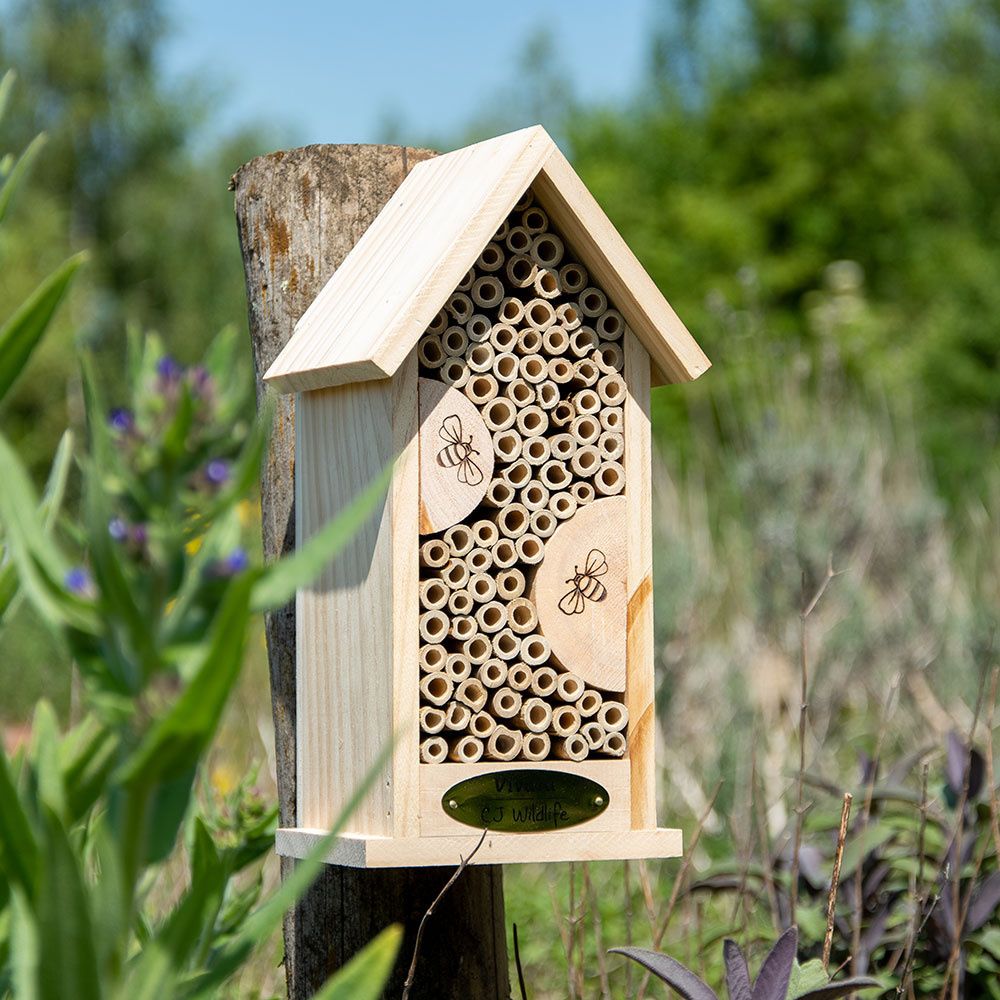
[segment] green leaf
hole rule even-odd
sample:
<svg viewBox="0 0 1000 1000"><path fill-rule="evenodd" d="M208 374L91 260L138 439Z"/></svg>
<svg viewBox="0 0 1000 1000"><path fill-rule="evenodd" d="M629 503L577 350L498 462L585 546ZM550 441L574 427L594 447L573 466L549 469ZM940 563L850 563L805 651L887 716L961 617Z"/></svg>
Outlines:
<svg viewBox="0 0 1000 1000"><path fill-rule="evenodd" d="M34 349L38 344L63 297L73 275L87 255L81 253L70 258L40 284L32 294L0 328L0 402L21 373Z"/></svg>
<svg viewBox="0 0 1000 1000"><path fill-rule="evenodd" d="M391 973L403 936L403 928L397 923L386 928L328 980L314 996L314 1000L378 1000Z"/></svg>
<svg viewBox="0 0 1000 1000"><path fill-rule="evenodd" d="M0 120L6 115L6 113L17 75L15 70L11 69L6 71L0 81Z"/></svg>
<svg viewBox="0 0 1000 1000"><path fill-rule="evenodd" d="M10 957L13 994L15 1000L38 1000L38 969L40 958L40 943L37 923L27 897L20 886L11 886L10 909Z"/></svg>
<svg viewBox="0 0 1000 1000"><path fill-rule="evenodd" d="M37 704L32 723L30 758L34 767L38 798L61 819L66 819L66 795L59 755L58 726L54 709L48 701L44 699Z"/></svg>
<svg viewBox="0 0 1000 1000"><path fill-rule="evenodd" d="M0 190L0 223L4 219L14 193L25 175L28 171L47 140L43 132L33 139L18 159L16 164L7 176ZM4 78L2 86L4 92L0 94L0 115L9 98L8 73Z"/></svg>
<svg viewBox="0 0 1000 1000"><path fill-rule="evenodd" d="M33 896L36 888L39 860L39 848L27 817L19 799L9 770L7 755L0 750L0 869L11 883L19 885L29 896Z"/></svg>
<svg viewBox="0 0 1000 1000"><path fill-rule="evenodd" d="M117 733L104 727L95 715L89 715L74 729L63 738L60 747L60 757L67 800L68 819L71 824L80 819L99 797L107 783L108 777L115 763L120 740Z"/></svg>
<svg viewBox="0 0 1000 1000"><path fill-rule="evenodd" d="M821 960L813 959L800 966L796 961L791 974L787 996L788 1000L794 1000L810 990L826 985L829 981L829 976L824 968Z"/></svg>
<svg viewBox="0 0 1000 1000"><path fill-rule="evenodd" d="M164 860L174 848L179 830L189 806L196 768L193 764L187 772L172 780L158 785L153 789L150 799L150 811L147 827L144 863L151 864Z"/></svg>
<svg viewBox="0 0 1000 1000"><path fill-rule="evenodd" d="M253 611L258 612L281 607L294 597L296 590L314 580L368 519L384 495L392 476L392 466L389 465L340 513L300 546L295 553L285 557L268 567L254 590L251 605Z"/></svg>

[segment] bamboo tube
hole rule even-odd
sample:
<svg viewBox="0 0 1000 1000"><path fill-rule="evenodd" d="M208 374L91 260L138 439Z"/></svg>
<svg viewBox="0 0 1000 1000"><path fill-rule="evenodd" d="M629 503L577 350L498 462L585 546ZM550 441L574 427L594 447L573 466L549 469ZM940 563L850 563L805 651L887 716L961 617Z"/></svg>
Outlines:
<svg viewBox="0 0 1000 1000"><path fill-rule="evenodd" d="M494 435L493 440L494 453L501 461L514 462L520 455L522 447L522 438L514 427Z"/></svg>
<svg viewBox="0 0 1000 1000"><path fill-rule="evenodd" d="M482 373L489 372L493 367L495 360L495 350L488 341L469 345L466 355L466 361L471 371L475 373Z"/></svg>
<svg viewBox="0 0 1000 1000"><path fill-rule="evenodd" d="M581 716L574 706L565 704L554 707L552 714L551 729L556 735L565 737L578 732L582 723Z"/></svg>
<svg viewBox="0 0 1000 1000"><path fill-rule="evenodd" d="M519 496L520 502L531 512L546 509L550 495L548 489L538 482L532 482L522 490Z"/></svg>
<svg viewBox="0 0 1000 1000"><path fill-rule="evenodd" d="M472 666L470 661L463 654L457 653L453 653L448 655L445 668L445 672L452 680L456 684L460 683L470 676L472 672Z"/></svg>
<svg viewBox="0 0 1000 1000"><path fill-rule="evenodd" d="M522 436L526 438L534 437L543 435L548 427L549 419L546 412L536 405L529 405L519 410L516 416L515 423Z"/></svg>
<svg viewBox="0 0 1000 1000"><path fill-rule="evenodd" d="M473 302L482 308L491 309L497 307L504 298L504 287L500 279L492 275L484 275L476 280L472 286L470 294Z"/></svg>
<svg viewBox="0 0 1000 1000"><path fill-rule="evenodd" d="M502 479L493 479L484 498L484 503L496 507L502 507L513 500L515 493L514 489L507 482Z"/></svg>
<svg viewBox="0 0 1000 1000"><path fill-rule="evenodd" d="M573 377L570 382L571 387L583 387L587 388L595 385L600 376L600 370L593 361L587 358L583 358L575 363Z"/></svg>
<svg viewBox="0 0 1000 1000"><path fill-rule="evenodd" d="M520 331L518 335L518 340L515 350L518 355L524 356L538 353L542 348L542 333L531 326Z"/></svg>
<svg viewBox="0 0 1000 1000"><path fill-rule="evenodd" d="M579 311L588 318L595 318L603 314L608 308L607 296L599 289L591 285L579 293L578 300Z"/></svg>
<svg viewBox="0 0 1000 1000"><path fill-rule="evenodd" d="M548 439L550 447L552 458L564 462L569 462L572 458L579 446L575 438L570 433L560 433Z"/></svg>
<svg viewBox="0 0 1000 1000"><path fill-rule="evenodd" d="M565 302L556 307L556 313L557 321L567 332L571 332L580 326L582 321L580 315L575 306L571 303Z"/></svg>
<svg viewBox="0 0 1000 1000"><path fill-rule="evenodd" d="M487 700L487 691L478 679L470 677L460 683L455 690L455 700L471 708L473 712L480 712L484 707Z"/></svg>
<svg viewBox="0 0 1000 1000"><path fill-rule="evenodd" d="M497 726L496 720L487 712L481 711L482 712L473 713L469 721L468 730L469 734L481 740L487 740Z"/></svg>
<svg viewBox="0 0 1000 1000"><path fill-rule="evenodd" d="M623 409L620 407L607 407L601 410L599 417L602 429L606 431L615 432L622 432L623 428Z"/></svg>
<svg viewBox="0 0 1000 1000"><path fill-rule="evenodd" d="M432 736L420 742L420 758L422 763L434 764L443 762L447 757L449 748L447 742L443 737L437 736Z"/></svg>
<svg viewBox="0 0 1000 1000"><path fill-rule="evenodd" d="M588 286L589 278L586 268L579 264L572 261L563 265L560 269L560 281L565 294L575 295L581 292Z"/></svg>
<svg viewBox="0 0 1000 1000"><path fill-rule="evenodd" d="M463 292L457 291L447 300L445 308L457 323L464 325L474 312L473 304L469 296Z"/></svg>
<svg viewBox="0 0 1000 1000"><path fill-rule="evenodd" d="M442 348L447 355L455 357L459 357L463 356L468 347L469 342L467 333L464 327L455 325L449 327L441 337L441 342Z"/></svg>
<svg viewBox="0 0 1000 1000"><path fill-rule="evenodd" d="M507 384L517 379L519 370L518 359L516 355L510 351L504 351L495 355L492 371L495 378L501 383Z"/></svg>
<svg viewBox="0 0 1000 1000"><path fill-rule="evenodd" d="M506 326L513 331L513 327L521 322L523 317L524 307L523 303L519 298L512 296L508 296L501 303L498 309L498 320L499 324ZM507 343L512 344L516 339L516 335ZM505 351L511 347L504 347Z"/></svg>
<svg viewBox="0 0 1000 1000"><path fill-rule="evenodd" d="M523 212L534 202L534 195L533 190L529 187L524 192L514 206L512 212Z"/></svg>
<svg viewBox="0 0 1000 1000"><path fill-rule="evenodd" d="M441 539L429 539L420 546L420 565L429 568L439 568L445 566L450 557L449 547Z"/></svg>
<svg viewBox="0 0 1000 1000"><path fill-rule="evenodd" d="M595 390L589 389L583 389L573 394L571 398L575 409L578 415L592 415L601 409L601 398Z"/></svg>
<svg viewBox="0 0 1000 1000"><path fill-rule="evenodd" d="M607 461L619 461L623 459L625 449L624 436L619 433L603 431L598 440L597 447L603 459Z"/></svg>
<svg viewBox="0 0 1000 1000"><path fill-rule="evenodd" d="M470 343L476 344L489 342L493 324L489 317L481 313L475 313L469 320L466 325L466 330Z"/></svg>
<svg viewBox="0 0 1000 1000"><path fill-rule="evenodd" d="M532 680L532 670L524 663L519 661L511 665L508 672L507 681L508 686L514 690L523 692L529 690Z"/></svg>
<svg viewBox="0 0 1000 1000"><path fill-rule="evenodd" d="M569 463L573 474L583 479L587 479L596 473L602 462L602 455L599 449L593 445L587 445L579 448Z"/></svg>
<svg viewBox="0 0 1000 1000"><path fill-rule="evenodd" d="M558 356L565 354L569 348L570 342L570 336L566 329L560 325L550 325L545 331L543 337L543 348L545 352L551 355Z"/></svg>
<svg viewBox="0 0 1000 1000"><path fill-rule="evenodd" d="M489 401L482 409L482 417L488 429L492 432L503 431L513 426L518 412L513 402L509 399L501 396L497 396Z"/></svg>
<svg viewBox="0 0 1000 1000"><path fill-rule="evenodd" d="M541 267L556 268L564 257L565 247L562 240L552 232L541 232L533 238L529 254Z"/></svg>
<svg viewBox="0 0 1000 1000"><path fill-rule="evenodd" d="M453 700L448 705L446 709L446 719L445 726L448 730L461 732L467 728L472 715L472 713L469 707Z"/></svg>
<svg viewBox="0 0 1000 1000"><path fill-rule="evenodd" d="M537 266L528 256L521 254L515 254L507 258L504 269L508 284L514 289L526 289L532 287Z"/></svg>
<svg viewBox="0 0 1000 1000"><path fill-rule="evenodd" d="M598 691L587 688L576 702L576 707L583 718L589 718L596 715L603 703L603 697Z"/></svg>
<svg viewBox="0 0 1000 1000"><path fill-rule="evenodd" d="M461 644L461 649L463 653L475 667L484 663L489 659L492 652L492 645L488 639L481 635L477 634Z"/></svg>
<svg viewBox="0 0 1000 1000"><path fill-rule="evenodd" d="M500 225L493 237L492 243L503 244L510 229L510 224L509 219L505 219Z"/></svg>
<svg viewBox="0 0 1000 1000"><path fill-rule="evenodd" d="M609 341L615 341L621 338L625 329L625 323L621 313L610 307L596 319L595 327L600 337Z"/></svg>
<svg viewBox="0 0 1000 1000"><path fill-rule="evenodd" d="M549 301L543 298L534 298L525 303L524 320L537 330L546 331L555 321L555 310Z"/></svg>
<svg viewBox="0 0 1000 1000"><path fill-rule="evenodd" d="M490 343L498 354L511 351L517 339L517 334L510 322L518 322L520 317L509 321L505 314L505 310L502 305L499 314L501 321L493 325L490 335ZM516 304L523 314L523 308L517 300L504 300Z"/></svg>
<svg viewBox="0 0 1000 1000"><path fill-rule="evenodd" d="M552 745L555 756L561 759L571 760L579 762L585 760L589 755L589 747L586 739L578 733L563 737L557 737L552 740Z"/></svg>
<svg viewBox="0 0 1000 1000"><path fill-rule="evenodd" d="M439 579L427 579L420 582L419 598L420 606L427 610L437 610L444 607L448 602L450 594L449 587Z"/></svg>
<svg viewBox="0 0 1000 1000"><path fill-rule="evenodd" d="M456 286L456 291L461 292L468 292L472 285L475 279L475 268L470 268Z"/></svg>
<svg viewBox="0 0 1000 1000"><path fill-rule="evenodd" d="M428 368L437 369L443 365L447 357L445 353L439 336L424 336L418 343L418 362Z"/></svg>
<svg viewBox="0 0 1000 1000"><path fill-rule="evenodd" d="M607 406L623 406L627 395L625 383L622 377L617 374L607 374L598 380L596 388L602 402Z"/></svg>
<svg viewBox="0 0 1000 1000"><path fill-rule="evenodd" d="M477 547L491 549L496 543L499 537L495 523L489 519L480 519L473 523L472 528L472 533Z"/></svg>
<svg viewBox="0 0 1000 1000"><path fill-rule="evenodd" d="M626 749L626 740L624 734L620 732L612 732L607 734L599 752L606 754L613 757L623 757Z"/></svg>
<svg viewBox="0 0 1000 1000"><path fill-rule="evenodd" d="M466 564L469 568L472 578L470 578L470 590L472 586L472 581L477 574L484 574L493 566L493 556L491 550L483 547L476 547L469 552L465 558Z"/></svg>
<svg viewBox="0 0 1000 1000"><path fill-rule="evenodd" d="M507 614L506 607L498 601L492 600L482 604L475 613L475 618L480 630L486 634L491 634L507 627Z"/></svg>
<svg viewBox="0 0 1000 1000"><path fill-rule="evenodd" d="M530 532L540 538L544 539L550 537L554 532L557 525L557 519L550 509L532 512L529 518L529 528Z"/></svg>
<svg viewBox="0 0 1000 1000"><path fill-rule="evenodd" d="M624 353L621 345L615 342L601 341L591 357L600 370L607 374L620 373L624 366Z"/></svg>
<svg viewBox="0 0 1000 1000"><path fill-rule="evenodd" d="M579 360L587 360L593 367L596 373L599 370L591 359L593 352L597 349L598 339L594 330L587 326L581 326L570 334L570 353Z"/></svg>
<svg viewBox="0 0 1000 1000"><path fill-rule="evenodd" d="M427 326L426 333L432 335L439 335L445 331L450 323L448 315L442 307Z"/></svg>
<svg viewBox="0 0 1000 1000"><path fill-rule="evenodd" d="M454 743L449 751L449 759L456 762L470 764L479 761L483 756L485 749L484 741L472 735L466 735Z"/></svg>
<svg viewBox="0 0 1000 1000"><path fill-rule="evenodd" d="M463 388L465 394L476 406L482 406L494 399L498 393L498 382L491 373L473 373Z"/></svg>
<svg viewBox="0 0 1000 1000"><path fill-rule="evenodd" d="M452 590L464 589L467 585L470 574L468 568L460 557L452 557L446 565L439 571L440 575L448 584Z"/></svg>
<svg viewBox="0 0 1000 1000"><path fill-rule="evenodd" d="M579 732L586 740L590 749L595 750L599 749L603 744L606 738L607 734L601 726L595 722L587 722L582 724Z"/></svg>
<svg viewBox="0 0 1000 1000"><path fill-rule="evenodd" d="M496 516L496 530L505 537L515 539L526 532L528 528L528 512L524 505L519 503L512 503L501 509Z"/></svg>
<svg viewBox="0 0 1000 1000"><path fill-rule="evenodd" d="M570 425L569 431L577 441L580 446L592 445L598 440L601 430L598 418L593 415L581 415L574 418Z"/></svg>
<svg viewBox="0 0 1000 1000"><path fill-rule="evenodd" d="M521 758L530 761L542 761L549 757L551 750L550 738L547 733L531 733L524 736L521 751Z"/></svg>
<svg viewBox="0 0 1000 1000"><path fill-rule="evenodd" d="M555 691L558 678L555 670L547 666L538 666L531 672L530 687L531 692L536 696L544 698L551 696Z"/></svg>
<svg viewBox="0 0 1000 1000"><path fill-rule="evenodd" d="M580 676L572 672L567 672L558 674L556 690L554 697L563 702L574 704L582 697L586 690L584 682Z"/></svg>
<svg viewBox="0 0 1000 1000"><path fill-rule="evenodd" d="M508 668L505 662L497 658L490 658L476 669L476 677L484 687L494 689L503 686L507 678Z"/></svg>
<svg viewBox="0 0 1000 1000"><path fill-rule="evenodd" d="M547 639L538 634L524 637L521 641L521 657L528 666L535 667L542 665L550 659L551 649ZM536 691L537 694L542 694Z"/></svg>
<svg viewBox="0 0 1000 1000"><path fill-rule="evenodd" d="M611 496L616 495L624 490L625 482L624 469L619 462L606 462L601 465L594 478L593 482L596 493L602 496Z"/></svg>
<svg viewBox="0 0 1000 1000"><path fill-rule="evenodd" d="M571 477L565 463L558 460L550 460L541 466L538 473L539 480L552 491L557 491L568 487L571 481Z"/></svg>
<svg viewBox="0 0 1000 1000"><path fill-rule="evenodd" d="M516 549L512 540L507 538L500 538L493 549L494 565L501 569L507 569L514 566L517 560L517 554Z"/></svg>
<svg viewBox="0 0 1000 1000"><path fill-rule="evenodd" d="M569 383L574 374L574 369L572 364L564 357L551 358L547 366L548 380L558 385L563 385ZM551 329L547 334L553 331Z"/></svg>
<svg viewBox="0 0 1000 1000"><path fill-rule="evenodd" d="M561 294L561 286L559 285L558 274L554 269L542 266L538 266L533 283L533 290L536 296L545 299L553 299Z"/></svg>
<svg viewBox="0 0 1000 1000"><path fill-rule="evenodd" d="M545 380L547 376L547 366L544 360L537 355L522 357L519 362L519 375L529 383L536 384Z"/></svg>
<svg viewBox="0 0 1000 1000"><path fill-rule="evenodd" d="M498 725L489 738L486 744L485 755L492 760L509 761L515 759L520 751L522 742L522 735L519 731Z"/></svg>
<svg viewBox="0 0 1000 1000"><path fill-rule="evenodd" d="M552 708L542 698L532 697L522 700L518 694L519 710L514 718L514 725L521 729L537 733L546 731L550 726L552 718Z"/></svg>
<svg viewBox="0 0 1000 1000"><path fill-rule="evenodd" d="M534 386L522 378L516 377L509 382L503 389L504 396L510 400L518 407L523 407L534 403L537 391Z"/></svg>
<svg viewBox="0 0 1000 1000"><path fill-rule="evenodd" d="M446 383L456 388L462 388L469 379L471 372L464 358L448 357L440 369L440 379Z"/></svg>
<svg viewBox="0 0 1000 1000"><path fill-rule="evenodd" d="M511 568L497 573L495 578L496 594L499 599L511 602L522 597L526 584L524 575L519 569ZM510 606L507 614L510 616Z"/></svg>
<svg viewBox="0 0 1000 1000"><path fill-rule="evenodd" d="M491 273L500 269L503 265L505 257L504 252L498 242L490 241L485 247L476 262L475 267L479 270Z"/></svg>
<svg viewBox="0 0 1000 1000"><path fill-rule="evenodd" d="M439 708L432 706L422 706L419 715L420 723L420 727L423 732L431 735L439 733L445 727L446 715Z"/></svg>
<svg viewBox="0 0 1000 1000"><path fill-rule="evenodd" d="M443 541L448 547L451 557L456 558L465 556L473 547L473 536L471 530L465 525L460 523L450 527L444 532Z"/></svg>
<svg viewBox="0 0 1000 1000"><path fill-rule="evenodd" d="M550 444L547 438L539 436L525 438L522 447L522 457L524 461L533 466L544 465L550 458Z"/></svg>
<svg viewBox="0 0 1000 1000"><path fill-rule="evenodd" d="M421 645L419 652L419 663L421 672L429 673L445 669L446 654L445 647L439 643Z"/></svg>
<svg viewBox="0 0 1000 1000"><path fill-rule="evenodd" d="M520 560L529 565L535 565L541 562L544 557L544 543L537 535L526 533L516 539L515 546Z"/></svg>
<svg viewBox="0 0 1000 1000"><path fill-rule="evenodd" d="M559 520L566 520L574 515L578 506L574 497L570 491L562 491L551 494L549 502L549 511L553 516Z"/></svg>
<svg viewBox="0 0 1000 1000"><path fill-rule="evenodd" d="M449 623L448 616L439 610L429 610L420 615L419 622L419 632L425 643L436 644L442 641L448 635Z"/></svg>
<svg viewBox="0 0 1000 1000"><path fill-rule="evenodd" d="M560 400L559 390L557 384L549 379L538 384L537 391L537 395L538 405L545 411L549 411L555 408L558 404Z"/></svg>
<svg viewBox="0 0 1000 1000"><path fill-rule="evenodd" d="M579 481L572 484L570 488L570 494L576 502L578 508L591 502L595 499L596 493L591 482Z"/></svg>
<svg viewBox="0 0 1000 1000"><path fill-rule="evenodd" d="M512 226L509 229L504 242L508 250L516 254L525 254L530 250L532 239L531 235L521 226Z"/></svg>
<svg viewBox="0 0 1000 1000"><path fill-rule="evenodd" d="M508 606L508 622L512 630L520 634L527 634L533 632L537 627L538 620L537 613L534 603L527 598L519 596L510 600Z"/></svg>
<svg viewBox="0 0 1000 1000"><path fill-rule="evenodd" d="M447 604L449 613L454 616L467 616L472 613L475 604L472 594L470 590L464 588L451 592Z"/></svg>
<svg viewBox="0 0 1000 1000"><path fill-rule="evenodd" d="M514 719L520 711L522 704L522 696L508 687L502 687L494 691L489 701L489 711L497 719Z"/></svg>
<svg viewBox="0 0 1000 1000"><path fill-rule="evenodd" d="M474 636L477 632L476 620L470 615L458 615L451 618L449 634L454 640L460 643L466 641Z"/></svg>
<svg viewBox="0 0 1000 1000"><path fill-rule="evenodd" d="M524 210L522 214L522 225L530 234L538 234L543 232L548 229L549 221L547 214L538 205L534 204Z"/></svg>
<svg viewBox="0 0 1000 1000"><path fill-rule="evenodd" d="M500 659L508 662L516 658L521 650L521 641L508 626L493 635L492 646L494 655Z"/></svg>
<svg viewBox="0 0 1000 1000"><path fill-rule="evenodd" d="M509 466L502 474L505 481L515 489L522 489L532 478L533 472L529 464L526 460L520 458Z"/></svg>
<svg viewBox="0 0 1000 1000"><path fill-rule="evenodd" d="M419 688L421 694L425 700L435 706L442 706L449 700L454 689L454 682L442 671L432 672L421 677Z"/></svg>
<svg viewBox="0 0 1000 1000"><path fill-rule="evenodd" d="M609 732L617 732L623 730L627 725L629 717L627 708L623 703L616 701L604 701L597 714L597 721Z"/></svg>
<svg viewBox="0 0 1000 1000"><path fill-rule="evenodd" d="M569 425L576 415L572 403L567 400L563 400L553 409L550 420L553 426L558 427L564 427Z"/></svg>

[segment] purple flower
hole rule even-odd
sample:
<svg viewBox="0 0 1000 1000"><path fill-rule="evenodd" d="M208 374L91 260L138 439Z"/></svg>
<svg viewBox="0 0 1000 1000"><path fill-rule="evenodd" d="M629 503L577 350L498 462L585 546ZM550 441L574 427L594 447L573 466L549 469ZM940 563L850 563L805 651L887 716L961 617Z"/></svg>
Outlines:
<svg viewBox="0 0 1000 1000"><path fill-rule="evenodd" d="M198 365L189 369L188 374L189 384L191 385L192 395L201 399L210 399L214 389L214 380L210 372L204 366Z"/></svg>
<svg viewBox="0 0 1000 1000"><path fill-rule="evenodd" d="M178 362L172 356L166 355L159 359L156 365L156 371L158 376L165 381L170 382L176 381L182 373L182 368Z"/></svg>
<svg viewBox="0 0 1000 1000"><path fill-rule="evenodd" d="M223 563L228 575L234 575L244 571L249 568L250 562L249 557L245 550L241 548L235 548L226 558Z"/></svg>
<svg viewBox="0 0 1000 1000"><path fill-rule="evenodd" d="M215 486L220 486L227 482L230 476L230 467L228 462L223 459L214 459L209 462L205 468L205 476L208 482Z"/></svg>
<svg viewBox="0 0 1000 1000"><path fill-rule="evenodd" d="M93 582L87 570L81 567L74 567L65 572L64 578L64 583L66 587L70 592L79 597L92 597L94 594L94 589Z"/></svg>
<svg viewBox="0 0 1000 1000"><path fill-rule="evenodd" d="M129 528L125 521L119 517L114 517L109 520L108 528L110 536L117 542L124 542L129 536Z"/></svg>
<svg viewBox="0 0 1000 1000"><path fill-rule="evenodd" d="M130 531L130 539L133 544L139 547L145 546L148 540L148 531L146 525L142 524L137 524L132 527Z"/></svg>
<svg viewBox="0 0 1000 1000"><path fill-rule="evenodd" d="M126 408L114 408L109 415L109 424L112 429L117 432L123 434L129 433L134 427L134 416L131 411Z"/></svg>

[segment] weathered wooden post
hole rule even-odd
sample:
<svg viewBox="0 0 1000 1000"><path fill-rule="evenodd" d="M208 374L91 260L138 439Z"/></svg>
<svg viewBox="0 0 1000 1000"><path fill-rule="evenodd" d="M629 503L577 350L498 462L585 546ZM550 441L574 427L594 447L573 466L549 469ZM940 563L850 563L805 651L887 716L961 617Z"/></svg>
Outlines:
<svg viewBox="0 0 1000 1000"><path fill-rule="evenodd" d="M243 166L233 178L236 214L246 276L250 328L259 400L263 392L262 377L290 337L294 325L415 164L434 155L431 151L391 146L311 146L260 157ZM452 872L451 868L367 869L327 866L311 892L285 920L286 976L291 1000L302 1000L389 922L402 921L407 936L386 996L400 996L420 918ZM504 1000L510 995L500 866L470 867L445 898L425 932L422 948L423 961L411 997ZM277 761L281 825L296 826L296 744L295 605L269 615L266 624ZM262 486L263 546L268 559L294 549L294 397L283 395ZM282 857L283 868L296 862Z"/></svg>

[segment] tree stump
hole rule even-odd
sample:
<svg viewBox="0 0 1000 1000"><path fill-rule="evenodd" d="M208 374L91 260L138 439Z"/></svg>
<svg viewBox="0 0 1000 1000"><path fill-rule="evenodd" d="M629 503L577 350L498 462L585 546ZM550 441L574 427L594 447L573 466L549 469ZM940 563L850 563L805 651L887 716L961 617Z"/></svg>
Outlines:
<svg viewBox="0 0 1000 1000"><path fill-rule="evenodd" d="M262 376L291 335L295 323L416 163L434 155L432 151L392 146L318 145L261 156L244 165L233 177L236 216L244 264L258 403L265 393ZM397 920L405 926L404 944L384 996L399 997L407 973L420 918L454 870L441 868L366 870L327 866L313 887L284 921L286 978L290 1000L303 1000L315 992L326 978L388 924ZM509 989L501 867L473 865L466 870L435 911L425 931L411 1000L507 1000ZM266 616L266 629L275 735L280 821L283 826L296 826L295 603ZM280 400L262 485L262 527L264 555L270 560L295 549L294 480L294 398L284 395ZM282 874L294 861L282 858Z"/></svg>

